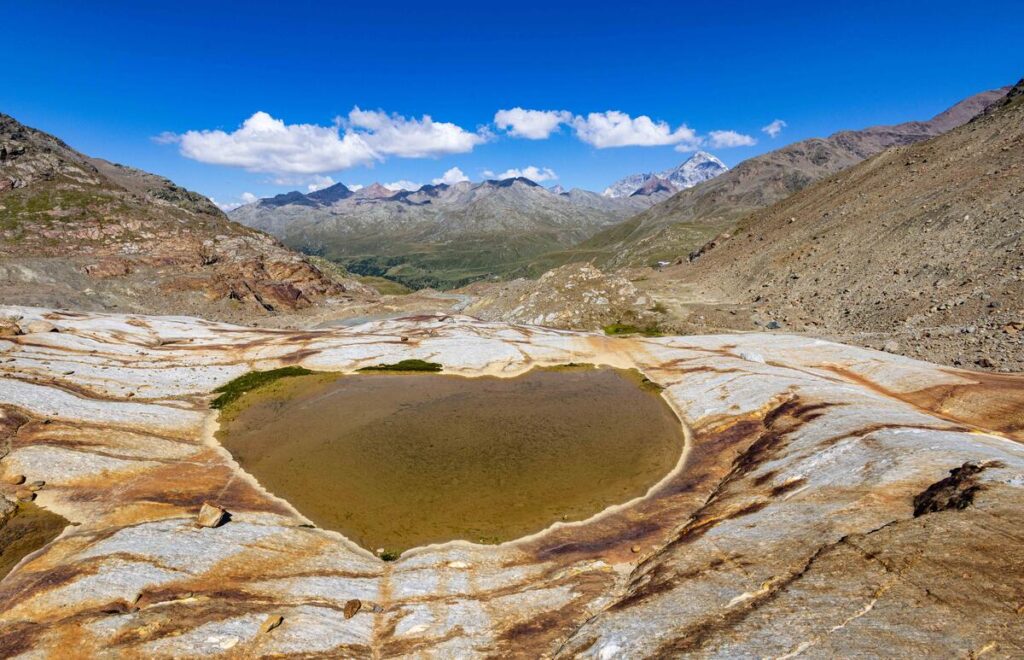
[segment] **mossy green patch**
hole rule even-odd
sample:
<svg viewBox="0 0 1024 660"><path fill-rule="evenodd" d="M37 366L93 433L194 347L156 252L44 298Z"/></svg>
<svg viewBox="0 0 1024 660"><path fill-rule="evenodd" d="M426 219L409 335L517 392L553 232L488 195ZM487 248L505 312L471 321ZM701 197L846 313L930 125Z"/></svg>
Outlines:
<svg viewBox="0 0 1024 660"><path fill-rule="evenodd" d="M375 371L410 372L440 372L443 367L441 364L417 359L407 359L393 364L383 364L364 367L359 369L360 372Z"/></svg>
<svg viewBox="0 0 1024 660"><path fill-rule="evenodd" d="M606 335L612 336L631 335L637 334L649 337L655 337L663 335L656 325L650 325L642 327L631 324L614 323L604 326L603 329Z"/></svg>
<svg viewBox="0 0 1024 660"><path fill-rule="evenodd" d="M413 289L410 288L397 281L391 280L384 277L360 275L356 279L360 282L374 288L382 295L406 295L412 293Z"/></svg>
<svg viewBox="0 0 1024 660"><path fill-rule="evenodd" d="M212 409L223 409L246 393L281 379L289 377L314 374L313 371L297 366L291 366L271 370L250 372L231 381L213 391L221 394L210 403Z"/></svg>

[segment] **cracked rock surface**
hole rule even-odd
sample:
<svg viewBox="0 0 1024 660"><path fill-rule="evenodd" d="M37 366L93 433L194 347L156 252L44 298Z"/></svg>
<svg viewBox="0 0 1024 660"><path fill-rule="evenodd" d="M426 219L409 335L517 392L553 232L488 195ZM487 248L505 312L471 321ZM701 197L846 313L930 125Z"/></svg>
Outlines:
<svg viewBox="0 0 1024 660"><path fill-rule="evenodd" d="M71 521L58 537L25 558L0 582L0 647L5 657L42 657L74 651L80 657L404 656L636 657L694 655L711 657L938 656L1020 657L1024 644L1024 377L962 371L815 339L763 334L626 339L480 321L469 317L414 317L327 330L291 331L244 328L186 318L64 313L9 306L0 315L51 322L60 332L0 336L0 472L44 483L34 503ZM292 365L339 372L412 358L440 362L449 374L513 376L536 366L586 362L640 370L660 385L688 431L683 463L647 494L580 523L558 524L534 536L495 546L453 542L411 550L386 563L333 532L313 528L300 513L245 474L213 438L217 414L207 407L212 389L248 371ZM230 511L230 519L214 529L194 524L205 501ZM0 494L12 502L17 486L1 481Z"/></svg>

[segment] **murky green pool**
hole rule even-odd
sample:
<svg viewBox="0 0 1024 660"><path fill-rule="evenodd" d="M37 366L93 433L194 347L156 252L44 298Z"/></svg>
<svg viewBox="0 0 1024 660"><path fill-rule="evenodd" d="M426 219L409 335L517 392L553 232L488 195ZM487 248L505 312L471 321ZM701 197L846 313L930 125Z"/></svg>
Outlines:
<svg viewBox="0 0 1024 660"><path fill-rule="evenodd" d="M243 467L273 493L285 499L319 526L339 531L365 548L393 553L417 546L456 539L495 544L542 530L557 521L582 520L612 505L640 496L674 468L684 447L681 426L668 405L635 371L586 368L535 369L519 378L471 378L433 374L385 373L352 375L318 374L286 378L246 394L223 411L219 439Z"/></svg>

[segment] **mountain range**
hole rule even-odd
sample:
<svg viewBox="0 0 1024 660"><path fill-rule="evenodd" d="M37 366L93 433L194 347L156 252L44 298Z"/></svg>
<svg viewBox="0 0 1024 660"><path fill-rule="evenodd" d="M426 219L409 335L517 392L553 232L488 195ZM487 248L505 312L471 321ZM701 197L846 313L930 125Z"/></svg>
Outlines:
<svg viewBox="0 0 1024 660"><path fill-rule="evenodd" d="M429 287L452 288L483 278L503 276L516 271L539 254L567 248L673 195L671 190L638 191L632 196L615 198L576 188L569 190L545 188L528 179L520 178L422 186L417 190L391 190L377 183L354 191L340 183L312 193L289 192L237 208L228 215L237 222L274 234L290 247L340 263L353 273L386 277L416 288Z"/></svg>
<svg viewBox="0 0 1024 660"><path fill-rule="evenodd" d="M633 174L617 181L604 190L603 195L612 198L621 198L639 194L648 195L658 191L674 193L694 186L728 171L728 167L714 155L703 151L698 151L679 166L656 173Z"/></svg>

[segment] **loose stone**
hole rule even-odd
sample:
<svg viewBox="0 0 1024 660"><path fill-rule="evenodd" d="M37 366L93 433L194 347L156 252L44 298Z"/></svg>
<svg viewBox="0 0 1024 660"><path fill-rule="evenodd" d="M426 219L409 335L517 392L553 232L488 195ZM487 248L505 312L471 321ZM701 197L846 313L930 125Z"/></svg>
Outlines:
<svg viewBox="0 0 1024 660"><path fill-rule="evenodd" d="M26 478L23 474L9 474L4 476L5 483L13 485L19 485L25 482Z"/></svg>
<svg viewBox="0 0 1024 660"><path fill-rule="evenodd" d="M344 615L346 619L350 619L356 615L360 611L362 604L359 599L351 599L346 602L344 608Z"/></svg>
<svg viewBox="0 0 1024 660"><path fill-rule="evenodd" d="M199 527L216 528L225 522L227 517L227 511L221 507L208 502L204 502L197 516L196 523Z"/></svg>
<svg viewBox="0 0 1024 660"><path fill-rule="evenodd" d="M267 633L280 626L283 622L283 616L279 615L269 615L264 621L261 626L261 633Z"/></svg>

